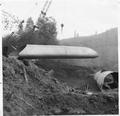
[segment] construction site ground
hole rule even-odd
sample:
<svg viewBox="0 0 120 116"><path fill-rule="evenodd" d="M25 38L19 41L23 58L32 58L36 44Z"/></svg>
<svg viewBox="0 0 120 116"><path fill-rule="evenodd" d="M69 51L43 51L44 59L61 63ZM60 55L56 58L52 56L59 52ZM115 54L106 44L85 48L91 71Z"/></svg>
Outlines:
<svg viewBox="0 0 120 116"><path fill-rule="evenodd" d="M60 62L61 61L47 60L49 59L43 60L19 60L16 58L12 58L14 57L9 58L3 57L3 100L4 116L29 116L52 115L58 115L62 114L65 115L65 114L69 115L71 114L76 115L85 114L83 115L90 114L118 114L118 92L116 89L115 91L101 92L93 78L89 76L89 75L93 73L93 69L87 68L86 67L74 66Z"/></svg>

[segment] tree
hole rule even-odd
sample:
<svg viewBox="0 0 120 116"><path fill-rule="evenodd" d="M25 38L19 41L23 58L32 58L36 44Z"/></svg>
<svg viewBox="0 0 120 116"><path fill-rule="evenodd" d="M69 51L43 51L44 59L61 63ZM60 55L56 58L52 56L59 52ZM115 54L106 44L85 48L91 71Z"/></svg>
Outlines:
<svg viewBox="0 0 120 116"><path fill-rule="evenodd" d="M41 18L39 15L36 25L40 28L43 26L41 25L44 25L46 21L45 22L45 18Z"/></svg>
<svg viewBox="0 0 120 116"><path fill-rule="evenodd" d="M18 30L17 34L21 35L24 31L23 30L23 26L24 20L23 20L19 23L18 28Z"/></svg>
<svg viewBox="0 0 120 116"><path fill-rule="evenodd" d="M31 31L33 29L34 23L31 17L30 16L27 20L25 30L27 32Z"/></svg>
<svg viewBox="0 0 120 116"><path fill-rule="evenodd" d="M16 30L14 29L17 29L18 25L20 22L19 18L3 10L2 10L1 14L2 18L1 16L2 23L2 27L4 32Z"/></svg>
<svg viewBox="0 0 120 116"><path fill-rule="evenodd" d="M56 23L54 19L50 17L49 18L45 17L43 18L39 17L36 24L39 28L38 32L39 36L39 40L40 39L42 35L42 39L44 36L44 42L42 43L47 44L58 44L57 38L56 40L57 34Z"/></svg>

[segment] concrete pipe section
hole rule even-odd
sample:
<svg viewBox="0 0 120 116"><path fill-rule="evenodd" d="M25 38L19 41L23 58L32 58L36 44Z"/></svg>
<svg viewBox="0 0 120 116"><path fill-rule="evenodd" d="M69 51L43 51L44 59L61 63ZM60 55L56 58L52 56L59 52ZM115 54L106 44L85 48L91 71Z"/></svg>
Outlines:
<svg viewBox="0 0 120 116"><path fill-rule="evenodd" d="M95 72L94 78L96 81L101 90L107 90L114 89L118 88L118 72L112 71L103 71L102 70L98 71L96 74Z"/></svg>
<svg viewBox="0 0 120 116"><path fill-rule="evenodd" d="M76 58L76 59L79 58L94 58L98 57L98 53L95 51L89 48L85 47L69 46L65 46L49 45L27 45L19 54L19 58L24 58L22 59L26 58L30 59L49 58L70 58L68 59L73 58L71 59Z"/></svg>

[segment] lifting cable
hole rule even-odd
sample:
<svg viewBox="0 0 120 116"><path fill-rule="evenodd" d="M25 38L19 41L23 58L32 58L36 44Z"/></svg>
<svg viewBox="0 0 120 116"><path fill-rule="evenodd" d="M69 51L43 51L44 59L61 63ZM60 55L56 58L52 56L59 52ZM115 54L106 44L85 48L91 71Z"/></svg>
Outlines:
<svg viewBox="0 0 120 116"><path fill-rule="evenodd" d="M44 5L42 10L41 11L40 17L41 15L41 17L45 17L48 10L52 2L52 0L46 0L45 4Z"/></svg>
<svg viewBox="0 0 120 116"><path fill-rule="evenodd" d="M53 0L49 1L49 3L46 9L45 13L47 13L48 10L52 2L52 1Z"/></svg>

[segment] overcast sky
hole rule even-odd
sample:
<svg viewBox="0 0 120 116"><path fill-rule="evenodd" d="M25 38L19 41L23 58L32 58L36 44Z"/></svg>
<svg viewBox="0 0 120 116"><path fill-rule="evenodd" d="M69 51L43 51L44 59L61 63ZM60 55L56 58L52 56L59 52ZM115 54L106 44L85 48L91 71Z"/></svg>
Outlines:
<svg viewBox="0 0 120 116"><path fill-rule="evenodd" d="M53 0L51 5L48 11L47 16L51 16L55 18L57 23L58 33L58 37L59 39L72 37L74 36L74 32L79 33L80 36L82 36L94 34L97 32L99 33L111 28L116 27L117 27L118 23L117 19L118 11L118 0ZM6 11L15 15L21 19L26 19L31 16L31 18L32 16L35 22L37 19L46 0L3 0L2 5L2 9L4 9ZM63 32L61 33L60 29L61 27L61 23L65 24L64 25Z"/></svg>

